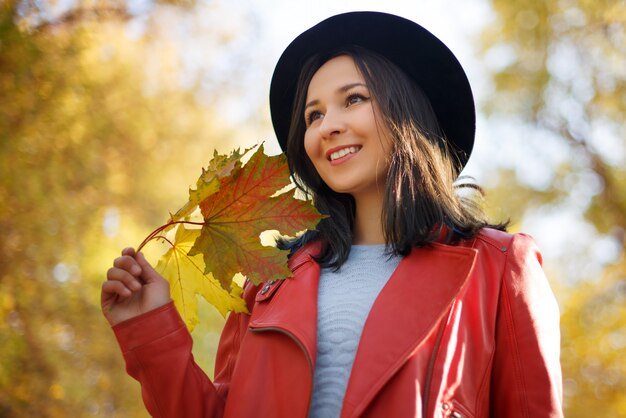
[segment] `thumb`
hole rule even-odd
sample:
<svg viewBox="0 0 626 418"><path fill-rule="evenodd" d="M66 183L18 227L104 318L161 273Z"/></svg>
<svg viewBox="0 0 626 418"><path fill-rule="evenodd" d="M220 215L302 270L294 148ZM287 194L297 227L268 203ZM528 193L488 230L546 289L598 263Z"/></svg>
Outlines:
<svg viewBox="0 0 626 418"><path fill-rule="evenodd" d="M135 258L142 270L141 278L145 281L146 284L156 282L164 279L152 266L146 259L142 252L136 254Z"/></svg>

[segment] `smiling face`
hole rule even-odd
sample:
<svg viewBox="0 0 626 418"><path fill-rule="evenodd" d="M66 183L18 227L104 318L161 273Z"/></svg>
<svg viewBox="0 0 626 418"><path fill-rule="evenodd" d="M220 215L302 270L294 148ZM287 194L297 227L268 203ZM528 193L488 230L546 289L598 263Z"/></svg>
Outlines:
<svg viewBox="0 0 626 418"><path fill-rule="evenodd" d="M342 55L329 60L316 71L308 87L304 116L306 123L304 146L307 154L321 178L335 192L351 194L356 199L366 195L382 195L389 164L388 160L392 147L391 137L381 119L376 116L380 113L367 85L351 57Z"/></svg>

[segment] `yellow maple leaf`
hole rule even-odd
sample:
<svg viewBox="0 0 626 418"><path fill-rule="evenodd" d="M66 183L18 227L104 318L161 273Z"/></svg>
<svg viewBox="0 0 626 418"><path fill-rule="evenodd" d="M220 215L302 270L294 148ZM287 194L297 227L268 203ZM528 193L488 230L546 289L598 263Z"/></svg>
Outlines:
<svg viewBox="0 0 626 418"><path fill-rule="evenodd" d="M240 312L248 312L245 302L241 297L243 289L233 280L230 293L224 289L211 273L205 273L205 265L202 255L191 256L187 255L200 233L200 229L187 229L180 223L176 228L175 237L173 242L164 237L160 238L169 242L170 248L159 260L155 269L170 282L170 293L178 310L190 331L193 330L198 321L197 308L197 295L201 295L206 301L215 307L224 317L229 311Z"/></svg>

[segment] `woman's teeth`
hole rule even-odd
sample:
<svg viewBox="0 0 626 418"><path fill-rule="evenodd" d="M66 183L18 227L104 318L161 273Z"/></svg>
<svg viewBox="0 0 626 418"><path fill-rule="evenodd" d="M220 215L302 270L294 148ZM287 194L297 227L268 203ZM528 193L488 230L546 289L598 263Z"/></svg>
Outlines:
<svg viewBox="0 0 626 418"><path fill-rule="evenodd" d="M344 148L338 151L334 152L330 155L330 160L332 161L340 158L345 156L346 155L351 153L355 153L359 151L360 147L347 147L349 148Z"/></svg>

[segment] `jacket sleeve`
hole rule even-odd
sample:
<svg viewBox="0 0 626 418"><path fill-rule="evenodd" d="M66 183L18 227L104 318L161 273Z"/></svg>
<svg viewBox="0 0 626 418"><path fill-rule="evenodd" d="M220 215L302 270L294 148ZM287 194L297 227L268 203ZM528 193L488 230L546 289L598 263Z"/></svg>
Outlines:
<svg viewBox="0 0 626 418"><path fill-rule="evenodd" d="M113 330L123 353L128 374L140 382L143 401L151 416L160 418L179 417L194 418L223 416L230 380L240 345L249 320L249 314L230 313L221 336L217 354L214 383L212 382L195 362L192 353L192 338L174 305L171 303L116 325Z"/></svg>
<svg viewBox="0 0 626 418"><path fill-rule="evenodd" d="M560 362L560 348L559 309L546 277L542 269L542 258L532 238L523 234L517 234L513 238L507 251L507 257L501 290L496 329L496 349L492 373L491 392L492 405L491 417L527 418L562 417L562 380Z"/></svg>

